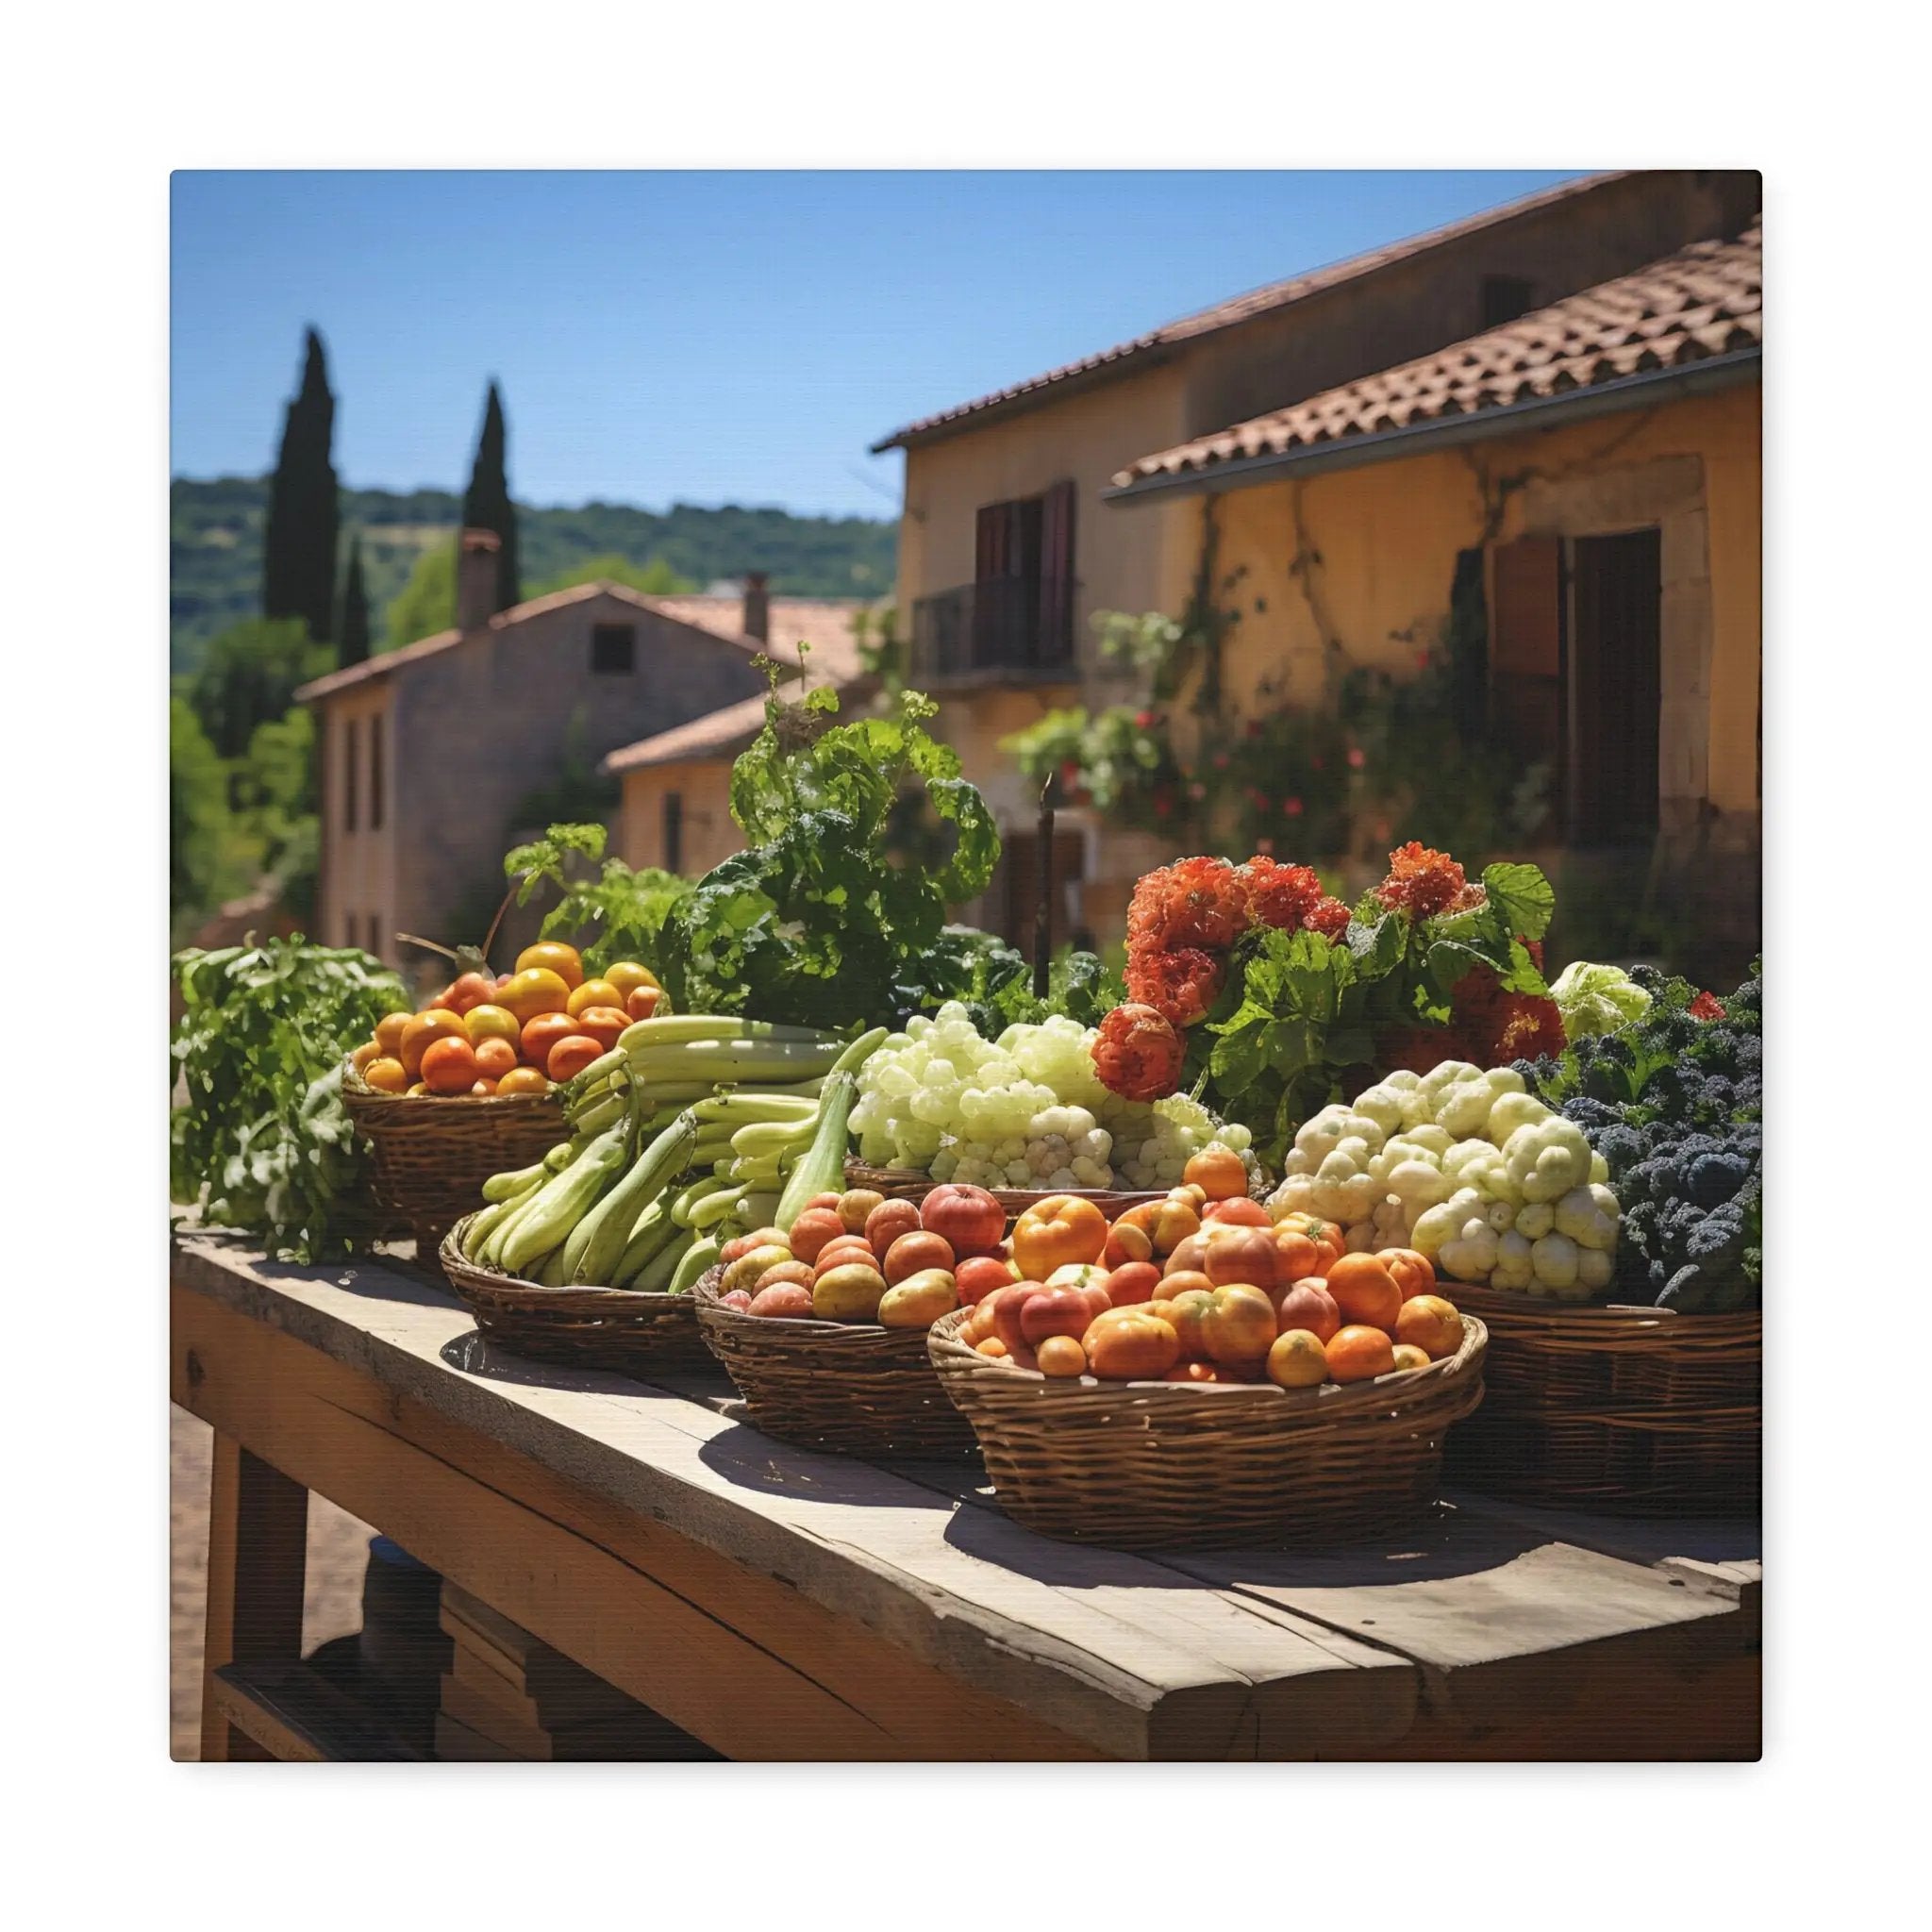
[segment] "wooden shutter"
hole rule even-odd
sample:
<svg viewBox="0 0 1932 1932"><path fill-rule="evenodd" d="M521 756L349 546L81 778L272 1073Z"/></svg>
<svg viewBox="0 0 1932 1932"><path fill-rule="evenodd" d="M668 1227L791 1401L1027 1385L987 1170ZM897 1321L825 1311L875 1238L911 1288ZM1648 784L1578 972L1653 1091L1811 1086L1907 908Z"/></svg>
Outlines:
<svg viewBox="0 0 1932 1932"><path fill-rule="evenodd" d="M1492 551L1492 595L1490 643L1491 717L1500 739L1524 767L1547 763L1553 774L1552 797L1562 798L1564 778L1564 620L1562 543L1556 537L1527 537Z"/></svg>
<svg viewBox="0 0 1932 1932"><path fill-rule="evenodd" d="M976 513L975 539L975 581L984 582L1004 576L1008 570L1012 525L1010 514L1012 505L1003 502L981 507Z"/></svg>
<svg viewBox="0 0 1932 1932"><path fill-rule="evenodd" d="M1053 485L1042 500L1041 555L1040 658L1047 664L1070 662L1073 657L1073 626L1074 599L1074 553L1075 486L1071 479Z"/></svg>
<svg viewBox="0 0 1932 1932"><path fill-rule="evenodd" d="M1570 743L1571 837L1581 844L1641 842L1654 836L1658 821L1658 757L1660 701L1660 532L1649 528L1578 541L1573 546L1574 629L1569 676L1574 725Z"/></svg>

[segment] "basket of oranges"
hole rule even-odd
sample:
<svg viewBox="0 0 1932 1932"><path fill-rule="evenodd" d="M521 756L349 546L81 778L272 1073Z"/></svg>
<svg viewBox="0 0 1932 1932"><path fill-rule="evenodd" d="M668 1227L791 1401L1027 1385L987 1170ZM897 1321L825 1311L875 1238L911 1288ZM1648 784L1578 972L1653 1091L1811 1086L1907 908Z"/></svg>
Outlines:
<svg viewBox="0 0 1932 1932"><path fill-rule="evenodd" d="M1088 1202L1041 1202L1014 1224L1010 1246L1014 1281L936 1321L927 1334L929 1358L947 1394L971 1424L1001 1505L1015 1521L1051 1537L1125 1549L1330 1544L1385 1532L1417 1519L1435 1500L1447 1431L1480 1402L1487 1328L1439 1293L1430 1263L1407 1250L1348 1255L1339 1227L1296 1215L1276 1224L1260 1205L1231 1193L1214 1200L1196 1183L1106 1224Z"/></svg>
<svg viewBox="0 0 1932 1932"><path fill-rule="evenodd" d="M608 1052L631 1023L655 1011L661 994L654 974L637 962L618 962L589 977L577 950L555 941L525 947L512 973L493 976L481 965L458 974L416 1013L391 1013L350 1058L342 1082L344 1105L370 1148L371 1186L378 1206L409 1223L422 1258L433 1257L455 1222L477 1207L482 1184L492 1174L540 1160L567 1133L558 1087Z"/></svg>

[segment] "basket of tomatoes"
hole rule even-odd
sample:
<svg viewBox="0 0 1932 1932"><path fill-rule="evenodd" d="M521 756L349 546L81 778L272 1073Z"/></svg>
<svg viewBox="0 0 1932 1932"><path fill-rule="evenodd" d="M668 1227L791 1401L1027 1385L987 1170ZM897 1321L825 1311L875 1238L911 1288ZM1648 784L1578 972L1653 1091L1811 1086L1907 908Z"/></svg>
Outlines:
<svg viewBox="0 0 1932 1932"><path fill-rule="evenodd" d="M655 1011L662 993L653 974L639 962L620 961L589 977L577 950L558 941L542 941L525 949L508 974L466 970L416 1012L389 1014L350 1058L342 1077L343 1103L370 1149L371 1187L379 1207L408 1223L425 1262L458 1220L476 1208L485 1179L541 1159L566 1133L558 1087L609 1050L631 1023Z"/></svg>
<svg viewBox="0 0 1932 1932"><path fill-rule="evenodd" d="M928 1356L946 1393L972 1424L1000 1504L1013 1519L1047 1536L1122 1548L1323 1545L1384 1533L1417 1519L1435 1501L1446 1433L1480 1401L1487 1329L1440 1293L1429 1261L1409 1250L1350 1255L1338 1226L1298 1214L1279 1222L1203 1159L1199 1180L1108 1223L1091 1204L1069 1197L1039 1204L1015 1222L1010 1243L1014 1282L998 1286L931 1324Z"/></svg>

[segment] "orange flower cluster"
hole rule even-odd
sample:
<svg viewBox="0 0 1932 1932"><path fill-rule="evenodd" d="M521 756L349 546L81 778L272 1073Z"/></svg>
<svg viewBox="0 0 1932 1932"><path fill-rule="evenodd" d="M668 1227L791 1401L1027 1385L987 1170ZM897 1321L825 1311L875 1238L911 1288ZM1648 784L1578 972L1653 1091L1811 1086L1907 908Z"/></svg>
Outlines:
<svg viewBox="0 0 1932 1932"><path fill-rule="evenodd" d="M1178 1090L1186 1050L1177 1031L1159 1011L1142 1003L1128 1003L1113 1008L1101 1023L1092 1051L1097 1076L1110 1091L1127 1099L1149 1102L1169 1096Z"/></svg>
<svg viewBox="0 0 1932 1932"><path fill-rule="evenodd" d="M1450 857L1413 841L1391 853L1391 873L1375 890L1376 898L1389 910L1406 909L1416 922L1441 913L1466 910L1483 902L1482 887L1469 883L1463 867Z"/></svg>

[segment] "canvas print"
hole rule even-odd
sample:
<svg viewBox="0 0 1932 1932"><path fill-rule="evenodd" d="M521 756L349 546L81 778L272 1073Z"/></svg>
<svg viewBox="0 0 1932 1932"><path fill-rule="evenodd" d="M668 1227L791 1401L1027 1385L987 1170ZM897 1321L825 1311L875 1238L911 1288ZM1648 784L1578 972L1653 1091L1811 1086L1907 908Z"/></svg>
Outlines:
<svg viewBox="0 0 1932 1932"><path fill-rule="evenodd" d="M1686 169L1495 174L192 174L173 182L171 646L173 1740L180 1760L1755 1759L1760 1751L1762 183L1755 173Z"/></svg>

